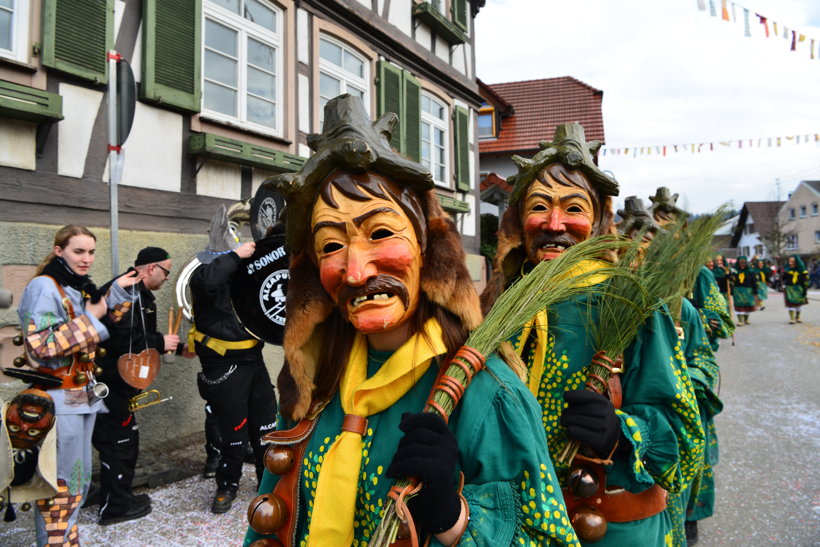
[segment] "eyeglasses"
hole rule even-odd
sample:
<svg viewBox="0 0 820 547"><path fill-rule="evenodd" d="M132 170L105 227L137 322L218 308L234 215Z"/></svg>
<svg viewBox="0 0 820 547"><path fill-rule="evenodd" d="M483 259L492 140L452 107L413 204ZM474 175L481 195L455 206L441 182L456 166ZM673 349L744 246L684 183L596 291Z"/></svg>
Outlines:
<svg viewBox="0 0 820 547"><path fill-rule="evenodd" d="M161 266L160 264L156 263L154 265L161 269L165 274L165 278L167 279L170 275L171 272L167 269Z"/></svg>

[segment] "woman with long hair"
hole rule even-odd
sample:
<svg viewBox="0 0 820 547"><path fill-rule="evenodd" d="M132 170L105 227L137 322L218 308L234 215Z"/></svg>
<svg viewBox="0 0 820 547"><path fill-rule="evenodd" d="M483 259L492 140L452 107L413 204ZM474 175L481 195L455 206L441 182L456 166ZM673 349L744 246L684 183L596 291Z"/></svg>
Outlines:
<svg viewBox="0 0 820 547"><path fill-rule="evenodd" d="M38 500L35 521L37 544L79 545L78 512L89 487L91 475L91 437L97 412L105 410L99 395L104 395L104 389L97 387L94 360L97 344L109 337L109 329L129 309L134 298L127 289L142 279L137 272L120 277L107 294L101 294L90 280L89 271L95 259L96 237L85 227L71 224L57 230L51 252L37 268L36 275L25 288L18 310L26 350L30 363L43 378L34 383L46 391L55 404L57 443L57 493L51 498Z"/></svg>

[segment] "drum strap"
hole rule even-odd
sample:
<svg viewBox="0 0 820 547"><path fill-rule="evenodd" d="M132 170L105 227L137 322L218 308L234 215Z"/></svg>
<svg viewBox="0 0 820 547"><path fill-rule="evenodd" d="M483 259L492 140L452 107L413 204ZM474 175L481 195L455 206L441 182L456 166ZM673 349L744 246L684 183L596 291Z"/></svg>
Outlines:
<svg viewBox="0 0 820 547"><path fill-rule="evenodd" d="M199 342L207 347L221 356L225 355L227 351L243 350L252 348L259 344L259 340L255 339L250 339L238 341L227 341L214 338L197 331L193 324L188 334L188 344L189 348L193 348L195 342Z"/></svg>

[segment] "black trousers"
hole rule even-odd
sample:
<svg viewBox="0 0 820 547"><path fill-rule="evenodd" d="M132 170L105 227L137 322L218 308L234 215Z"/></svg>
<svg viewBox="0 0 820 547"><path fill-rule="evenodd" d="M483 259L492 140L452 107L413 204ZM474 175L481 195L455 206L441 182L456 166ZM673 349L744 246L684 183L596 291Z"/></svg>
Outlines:
<svg viewBox="0 0 820 547"><path fill-rule="evenodd" d="M216 472L217 488L234 490L238 488L245 453L244 443L249 440L256 457L257 482L262 480L264 448L260 444L260 437L275 428L277 406L272 384L262 358L253 363L206 365L196 379L200 394L207 403L217 420L222 441L219 467Z"/></svg>
<svg viewBox="0 0 820 547"><path fill-rule="evenodd" d="M110 413L98 414L92 437L92 444L99 453L100 467L100 516L117 516L125 513L132 507L134 497L132 489L139 449L139 430L135 414L128 409L129 395L112 388L104 401Z"/></svg>

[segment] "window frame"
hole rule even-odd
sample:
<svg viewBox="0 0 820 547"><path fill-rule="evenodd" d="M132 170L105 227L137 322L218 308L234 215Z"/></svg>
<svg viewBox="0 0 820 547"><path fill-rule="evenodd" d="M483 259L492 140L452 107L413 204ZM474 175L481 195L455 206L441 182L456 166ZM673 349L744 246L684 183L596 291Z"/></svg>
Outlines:
<svg viewBox="0 0 820 547"><path fill-rule="evenodd" d="M795 219L796 217L796 209L794 208L789 208L789 219Z"/></svg>
<svg viewBox="0 0 820 547"><path fill-rule="evenodd" d="M422 89L421 94L420 117L420 145L419 162L427 167L432 174L435 185L442 188L452 189L450 164L451 160L451 144L452 129L450 123L451 118L450 105L428 90ZM442 129L444 133L444 163L442 167L444 180L438 180L436 172L433 168L433 160L432 153L434 128ZM425 98L443 108L444 116L443 120L424 110L423 106ZM424 128L426 122L430 127L429 139L431 157L428 163L423 156Z"/></svg>
<svg viewBox="0 0 820 547"><path fill-rule="evenodd" d="M787 234L785 240L786 238L786 250L794 250L799 248L798 234Z"/></svg>
<svg viewBox="0 0 820 547"><path fill-rule="evenodd" d="M0 57L27 64L29 59L28 51L30 11L30 6L31 2L28 0L13 0L13 5L11 9L12 17L11 30L12 34L11 43L11 49L6 49L0 48Z"/></svg>
<svg viewBox="0 0 820 547"><path fill-rule="evenodd" d="M372 78L370 72L371 59L361 51L344 41L328 33L320 32L318 38L318 43L316 56L318 63L316 91L318 100L317 118L319 122L319 132L323 125L324 107L321 94L321 78L323 72L330 76L341 81L340 94L347 93L348 79L353 80L351 87L356 89L363 88L364 92L362 98L366 112L370 116L371 106L371 84ZM350 73L343 68L321 57L321 45L322 39L341 48L343 57L346 50L363 63L364 74L361 79Z"/></svg>
<svg viewBox="0 0 820 547"><path fill-rule="evenodd" d="M820 209L817 202L815 202L811 203L811 205L812 210L811 211L811 216L818 216L820 213Z"/></svg>
<svg viewBox="0 0 820 547"><path fill-rule="evenodd" d="M478 140L488 140L497 138L496 123L496 109L491 105L483 105L479 110L477 117L477 121L476 136ZM480 131L481 127L478 122L481 118L481 116L485 116L490 115L491 125L490 127L491 135L482 135Z"/></svg>
<svg viewBox="0 0 820 547"><path fill-rule="evenodd" d="M271 31L250 21L241 15L232 12L208 0L203 0L202 17L201 70L202 91L200 112L203 118L274 137L283 138L286 124L284 118L285 113L284 104L285 97L284 80L285 67L284 48L285 9L270 0L257 0L276 13L276 30L271 39ZM238 92L237 116L233 116L205 107L207 78L205 68L207 45L206 32L208 19L217 24L230 28L238 33ZM276 81L274 102L275 108L274 112L276 123L273 128L247 119L247 109L248 87L247 83L248 65L248 41L250 37L275 50ZM240 0L240 5L247 0Z"/></svg>
<svg viewBox="0 0 820 547"><path fill-rule="evenodd" d="M806 205L800 205L800 218L806 218L808 215L808 209Z"/></svg>

